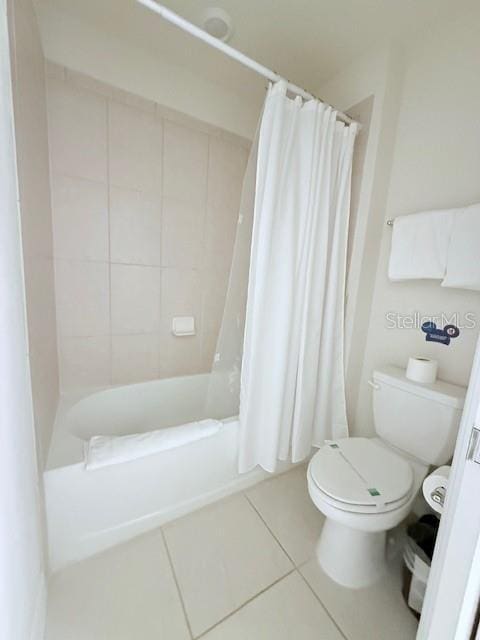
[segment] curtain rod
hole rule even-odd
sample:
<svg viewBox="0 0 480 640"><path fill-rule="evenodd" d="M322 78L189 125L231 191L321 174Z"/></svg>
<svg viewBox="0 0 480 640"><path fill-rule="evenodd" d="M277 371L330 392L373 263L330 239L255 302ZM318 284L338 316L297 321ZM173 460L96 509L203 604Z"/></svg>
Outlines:
<svg viewBox="0 0 480 640"><path fill-rule="evenodd" d="M162 18L186 32L201 40L261 75L270 80L276 82L283 80L287 82L287 87L289 91L307 100L314 99L318 99L313 95L302 88L288 81L277 73L271 70L232 47L211 35L202 29L191 23L166 7L152 0L137 0L137 2L147 8L161 16ZM347 124L351 124L355 122L348 114L337 111L337 118ZM361 124L357 123L360 129Z"/></svg>

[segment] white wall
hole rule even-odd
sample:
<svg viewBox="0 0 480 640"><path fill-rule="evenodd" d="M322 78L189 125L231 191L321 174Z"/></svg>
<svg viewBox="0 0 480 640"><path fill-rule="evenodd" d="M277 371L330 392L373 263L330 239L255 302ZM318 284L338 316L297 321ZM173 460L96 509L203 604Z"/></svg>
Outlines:
<svg viewBox="0 0 480 640"><path fill-rule="evenodd" d="M356 115L362 113L362 106L367 100L372 102L369 125L360 131L357 145L363 147L364 157L360 192L354 194L356 202L351 202L356 208L353 233L353 245L347 283L346 328L346 387L348 420L353 432L356 406L370 317L376 271L380 247L393 151L399 100L402 84L402 51L392 47L385 47L373 51L357 61L320 88L319 95L338 108Z"/></svg>
<svg viewBox="0 0 480 640"><path fill-rule="evenodd" d="M379 223L382 236L361 379L355 420L352 425L354 433L372 434L371 393L366 383L373 368L389 362L404 366L409 355L421 355L437 359L440 365L439 374L444 380L467 385L480 321L480 293L441 288L438 282L427 281L392 283L387 280L387 268L392 230L384 224L387 219L425 209L460 206L480 200L480 86L478 73L480 56L480 9L478 7L456 20L443 23L432 28L409 46L405 66L405 78L401 101L387 205ZM427 342L420 329L388 329L385 315L391 311L408 315L415 311L428 315L474 312L478 327L464 330L449 347Z"/></svg>
<svg viewBox="0 0 480 640"><path fill-rule="evenodd" d="M37 467L25 306L25 292L22 268L22 254L13 127L13 111L10 76L9 37L7 31L6 0L0 0L0 161L0 300L0 466L0 638L7 640L41 640L43 636L46 590L43 559L41 502Z"/></svg>
<svg viewBox="0 0 480 640"><path fill-rule="evenodd" d="M264 95L261 91L256 99L252 100L249 92L244 92L241 87L235 92L213 83L183 67L119 38L56 9L54 3L42 2L38 6L45 55L49 60L77 71L93 76L97 79L245 137L253 138ZM152 14L152 21L160 19Z"/></svg>
<svg viewBox="0 0 480 640"><path fill-rule="evenodd" d="M27 304L29 351L35 420L40 466L44 466L48 451L58 400L57 338L56 334L51 207L44 62L37 22L31 0L17 0L9 4L12 37L12 53L13 93L22 236Z"/></svg>

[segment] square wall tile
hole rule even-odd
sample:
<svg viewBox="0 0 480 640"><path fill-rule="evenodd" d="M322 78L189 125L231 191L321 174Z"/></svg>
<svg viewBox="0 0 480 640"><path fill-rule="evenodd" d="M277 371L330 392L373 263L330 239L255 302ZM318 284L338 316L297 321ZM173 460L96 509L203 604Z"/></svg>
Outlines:
<svg viewBox="0 0 480 640"><path fill-rule="evenodd" d="M208 135L165 120L164 127L164 197L171 199L182 200L197 205L206 204L207 192L208 146Z"/></svg>
<svg viewBox="0 0 480 640"><path fill-rule="evenodd" d="M205 133L208 135L219 135L222 130L216 126L194 117L161 104L157 103L156 106L156 112L158 116L169 122L201 132Z"/></svg>
<svg viewBox="0 0 480 640"><path fill-rule="evenodd" d="M248 150L219 137L210 137L208 179L208 204L215 209L233 211L238 215L242 186L248 158Z"/></svg>
<svg viewBox="0 0 480 640"><path fill-rule="evenodd" d="M57 409L59 392L58 349L56 335L50 335L41 340L30 343L29 362L35 424L35 433L38 445L40 468L45 468L48 456L52 434L52 430L55 420Z"/></svg>
<svg viewBox="0 0 480 640"><path fill-rule="evenodd" d="M185 267L196 268L200 267L202 262L204 241L205 207L203 203L190 203L180 200L165 198L163 204L162 229L162 265L168 267Z"/></svg>
<svg viewBox="0 0 480 640"><path fill-rule="evenodd" d="M220 269L229 271L231 266L235 241L237 232L238 210L224 208L220 209L209 206L207 210L204 264L205 269L216 270Z"/></svg>
<svg viewBox="0 0 480 640"><path fill-rule="evenodd" d="M66 68L65 73L67 82L72 86L80 87L100 94L106 97L110 97L112 93L112 87L108 84L98 80L95 78L86 74Z"/></svg>
<svg viewBox="0 0 480 640"><path fill-rule="evenodd" d="M116 87L112 87L111 94L115 101L134 108L150 113L156 113L156 104L154 101L146 99L140 96Z"/></svg>
<svg viewBox="0 0 480 640"><path fill-rule="evenodd" d="M161 332L160 337L160 369L162 377L194 374L205 370L202 361L202 295L203 283L200 271L189 269L178 269L168 268L162 270ZM173 335L171 331L173 316L193 316L195 320L196 335L178 337Z"/></svg>
<svg viewBox="0 0 480 640"><path fill-rule="evenodd" d="M209 372L212 370L214 357L216 350L217 343L219 335L219 331L210 331L204 328L202 333L201 352L201 367L203 372Z"/></svg>
<svg viewBox="0 0 480 640"><path fill-rule="evenodd" d="M203 326L203 330L218 333L222 322L225 308L226 298L228 288L229 272L221 269L213 270L214 269L202 272L203 284L202 316Z"/></svg>
<svg viewBox="0 0 480 640"><path fill-rule="evenodd" d="M161 202L159 196L153 192L147 193L131 189L112 186L110 190L110 250L112 262L130 264L159 266L161 261Z"/></svg>
<svg viewBox="0 0 480 640"><path fill-rule="evenodd" d="M31 257L46 258L53 258L53 248L52 215L50 196L50 189L48 176L38 174L34 176L32 170L32 166L28 167L19 165L18 173L19 183L19 189L21 196L21 226L22 247L24 255Z"/></svg>
<svg viewBox="0 0 480 640"><path fill-rule="evenodd" d="M32 36L30 31L33 27L33 21L21 36L17 31L16 36L25 39L20 46L26 56L26 60L15 63L14 86L15 112L15 140L22 228L22 247L25 255L33 256L52 257L53 253L50 186L47 121L45 87L44 63L41 51L37 51L37 37L35 32Z"/></svg>
<svg viewBox="0 0 480 640"><path fill-rule="evenodd" d="M130 335L112 336L112 384L126 384L159 378L159 334L139 334L137 335Z"/></svg>
<svg viewBox="0 0 480 640"><path fill-rule="evenodd" d="M70 85L53 79L48 79L48 87L49 137L53 172L102 182L106 182L107 176L107 103L106 98L94 92Z"/></svg>
<svg viewBox="0 0 480 640"><path fill-rule="evenodd" d="M162 159L162 122L153 114L110 100L109 105L109 155L110 181L111 185L151 192L161 193Z"/></svg>
<svg viewBox="0 0 480 640"><path fill-rule="evenodd" d="M201 336L198 332L196 336L174 336L171 332L171 328L165 323L160 332L159 341L159 365L160 377L165 378L187 375L192 375L210 370L203 367L202 354L202 341Z"/></svg>
<svg viewBox="0 0 480 640"><path fill-rule="evenodd" d="M167 321L167 325L171 327L171 321L174 316L194 316L196 324L197 332L200 328L201 322L201 309L203 285L201 272L191 269L162 268L162 299L161 303L162 313L162 318Z"/></svg>
<svg viewBox="0 0 480 640"><path fill-rule="evenodd" d="M65 67L49 60L45 59L45 73L46 77L55 79L60 80L65 80Z"/></svg>
<svg viewBox="0 0 480 640"><path fill-rule="evenodd" d="M108 193L106 184L84 179L57 174L52 177L52 192L54 243L54 254L56 258L84 260L94 260L107 262L109 258L108 239Z"/></svg>
<svg viewBox="0 0 480 640"><path fill-rule="evenodd" d="M97 337L60 337L59 356L59 364L60 386L63 392L110 385L110 336L99 336Z"/></svg>
<svg viewBox="0 0 480 640"><path fill-rule="evenodd" d="M57 318L59 333L63 336L91 336L108 335L110 330L109 289L108 263L62 260L55 260L55 275Z"/></svg>
<svg viewBox="0 0 480 640"><path fill-rule="evenodd" d="M24 256L24 273L25 289L30 345L41 343L45 338L56 336L56 321L54 264L52 258L43 258Z"/></svg>
<svg viewBox="0 0 480 640"><path fill-rule="evenodd" d="M111 264L111 302L112 334L154 333L159 331L160 313L160 268L154 267Z"/></svg>
<svg viewBox="0 0 480 640"><path fill-rule="evenodd" d="M165 526L164 532L194 637L203 632L291 570L292 566L288 558L245 498L240 494L189 515Z"/></svg>

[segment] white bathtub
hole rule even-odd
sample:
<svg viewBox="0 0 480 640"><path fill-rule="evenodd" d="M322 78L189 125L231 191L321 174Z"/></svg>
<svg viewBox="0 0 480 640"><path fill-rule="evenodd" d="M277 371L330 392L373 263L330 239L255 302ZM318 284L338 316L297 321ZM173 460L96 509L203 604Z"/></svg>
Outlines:
<svg viewBox="0 0 480 640"><path fill-rule="evenodd" d="M238 422L235 416L224 419L224 427L215 435L183 446L129 462L91 471L84 469L83 450L84 442L94 435L124 435L176 425L207 417L223 418L218 415L204 416L204 409L209 373L106 389L92 393L62 398L58 412L47 467L44 475L49 541L50 566L53 571L105 549L224 496L256 483L268 475L261 469L240 476L237 471ZM280 472L288 466L282 465Z"/></svg>

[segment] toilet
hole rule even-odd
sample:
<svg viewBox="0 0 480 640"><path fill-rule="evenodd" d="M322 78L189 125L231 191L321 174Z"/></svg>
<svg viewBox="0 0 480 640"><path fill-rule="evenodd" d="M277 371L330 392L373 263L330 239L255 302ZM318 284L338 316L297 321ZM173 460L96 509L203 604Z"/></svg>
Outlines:
<svg viewBox="0 0 480 640"><path fill-rule="evenodd" d="M405 377L405 370L393 365L375 371L369 383L373 389L373 413L376 438L355 437L326 442L311 459L308 468L308 490L313 503L326 517L316 549L317 560L325 573L340 585L351 588L360 588L372 584L382 576L386 567L386 532L400 523L409 514L413 502L431 465L441 466L452 458L465 395L465 388L440 381L430 384L414 383Z"/></svg>

